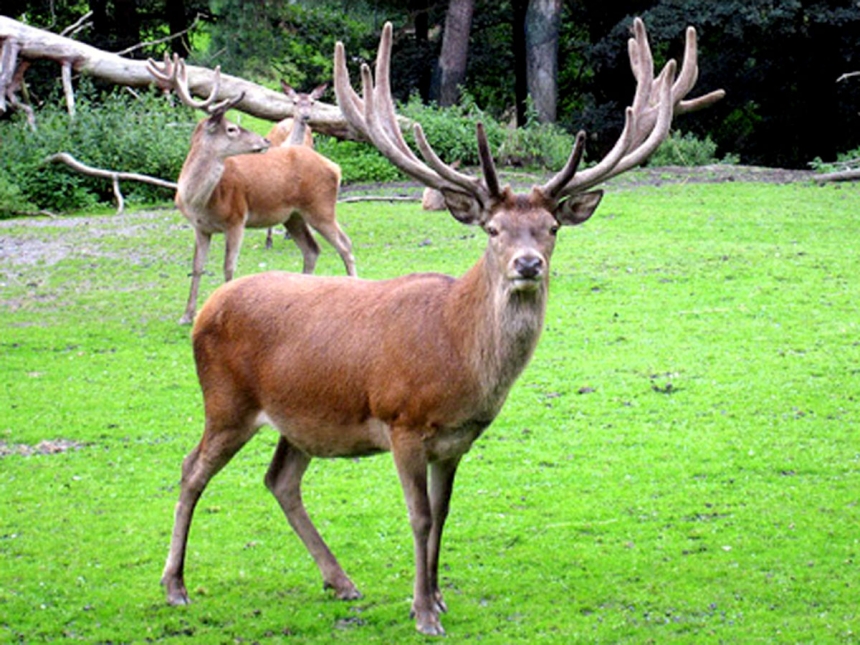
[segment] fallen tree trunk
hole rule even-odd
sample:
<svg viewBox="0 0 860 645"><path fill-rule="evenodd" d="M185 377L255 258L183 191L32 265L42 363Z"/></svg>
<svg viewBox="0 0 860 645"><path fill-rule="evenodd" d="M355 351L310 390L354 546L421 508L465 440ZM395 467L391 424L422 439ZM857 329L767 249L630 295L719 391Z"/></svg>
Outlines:
<svg viewBox="0 0 860 645"><path fill-rule="evenodd" d="M827 173L815 176L814 180L819 183L849 181L855 181L860 180L860 169L854 169L850 170L846 170Z"/></svg>
<svg viewBox="0 0 860 645"><path fill-rule="evenodd" d="M71 112L74 108L74 96L71 84L72 72L89 75L115 84L133 87L142 87L154 84L155 80L148 72L145 61L127 58L51 32L29 26L4 16L0 17L0 113L7 111L7 100L13 107L19 103L17 94L23 82L23 70L32 60L43 59L56 61L61 67L61 76ZM244 93L243 99L238 103L235 109L266 120L275 121L294 116L292 102L283 94L237 77L222 74L218 100ZM356 135L347 125L337 106L316 102L308 124L317 132L340 138L356 139ZM207 97L212 90L214 74L213 70L196 66L187 66L189 90L196 96Z"/></svg>

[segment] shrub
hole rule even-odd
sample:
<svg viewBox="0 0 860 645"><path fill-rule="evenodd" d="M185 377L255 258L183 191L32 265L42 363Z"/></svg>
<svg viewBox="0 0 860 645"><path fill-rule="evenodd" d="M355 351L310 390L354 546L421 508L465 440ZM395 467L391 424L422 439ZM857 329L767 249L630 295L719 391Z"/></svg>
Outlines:
<svg viewBox="0 0 860 645"><path fill-rule="evenodd" d="M690 133L682 134L675 131L662 143L648 161L648 166L685 166L690 167L708 165L718 163L737 163L736 156L728 155L721 162L716 156L717 145L708 135L703 140Z"/></svg>
<svg viewBox="0 0 860 645"><path fill-rule="evenodd" d="M316 136L314 145L316 150L341 166L344 183L366 183L403 181L406 177L370 144L351 141L342 141L332 137Z"/></svg>
<svg viewBox="0 0 860 645"><path fill-rule="evenodd" d="M19 201L52 211L66 211L87 208L99 202L110 203L113 199L112 187L109 181L80 174L60 165L45 164L45 157L58 152L68 152L85 164L105 169L137 172L167 179L177 178L186 154L190 135L196 118L190 109L172 107L153 92L135 96L118 89L96 104L84 89L78 103L74 120L58 107L43 108L37 114L38 129L33 133L21 117L0 124L0 138L3 142L3 158L0 162L0 180L5 186L4 193L19 195ZM123 186L128 201L162 201L170 197L170 191L145 184Z"/></svg>

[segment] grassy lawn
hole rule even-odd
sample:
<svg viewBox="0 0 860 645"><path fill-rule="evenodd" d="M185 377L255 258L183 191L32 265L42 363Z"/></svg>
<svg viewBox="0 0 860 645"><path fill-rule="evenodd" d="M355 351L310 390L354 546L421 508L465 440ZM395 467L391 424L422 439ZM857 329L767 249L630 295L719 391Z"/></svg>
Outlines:
<svg viewBox="0 0 860 645"><path fill-rule="evenodd" d="M611 190L593 219L579 228L562 230L553 265L550 306L542 342L498 419L467 455L458 476L442 557L449 640L491 643L852 643L860 633L860 253L860 187L726 183ZM365 598L339 603L322 591L318 571L261 482L277 437L265 430L211 483L199 506L190 537L186 578L194 604L168 608L158 583L168 545L181 462L202 432L202 412L186 328L177 325L187 294L193 235L177 212L165 209L134 214L0 221L0 443L0 586L0 643L38 643L66 639L90 643L423 642L408 618L413 570L411 534L391 457L313 463L304 484L307 509ZM417 204L341 204L338 218L354 242L359 275L373 279L426 270L460 274L479 257L485 241L482 232L461 226L445 213L422 213ZM247 232L238 274L273 268L299 270L302 259L293 243L278 238L273 251L263 249L264 231ZM215 238L200 300L220 283L224 238ZM323 241L318 274L344 272L336 252Z"/></svg>

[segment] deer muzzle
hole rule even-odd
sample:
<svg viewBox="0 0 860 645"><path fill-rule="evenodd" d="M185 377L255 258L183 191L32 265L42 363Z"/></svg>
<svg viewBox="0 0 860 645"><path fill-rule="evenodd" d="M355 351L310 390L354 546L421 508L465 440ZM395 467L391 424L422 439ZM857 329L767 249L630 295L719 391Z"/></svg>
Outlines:
<svg viewBox="0 0 860 645"><path fill-rule="evenodd" d="M519 254L512 259L509 266L508 277L516 290L530 290L537 289L543 281L545 275L547 263L541 255L531 251Z"/></svg>

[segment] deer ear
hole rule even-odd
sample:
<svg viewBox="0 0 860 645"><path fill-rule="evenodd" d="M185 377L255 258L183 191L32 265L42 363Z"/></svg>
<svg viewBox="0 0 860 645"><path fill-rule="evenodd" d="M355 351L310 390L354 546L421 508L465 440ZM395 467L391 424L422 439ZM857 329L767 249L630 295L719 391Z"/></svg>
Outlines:
<svg viewBox="0 0 860 645"><path fill-rule="evenodd" d="M478 199L471 195L460 191L447 188L441 188L440 191L443 196L448 209L455 219L464 224L471 225L478 225L483 219L484 209Z"/></svg>
<svg viewBox="0 0 860 645"><path fill-rule="evenodd" d="M582 223L589 219L599 204L604 194L602 190L597 190L589 192L573 195L563 200L556 208L553 214L560 224L574 226Z"/></svg>
<svg viewBox="0 0 860 645"><path fill-rule="evenodd" d="M323 96L328 86L328 83L323 83L315 88L310 94L310 97L316 100Z"/></svg>

